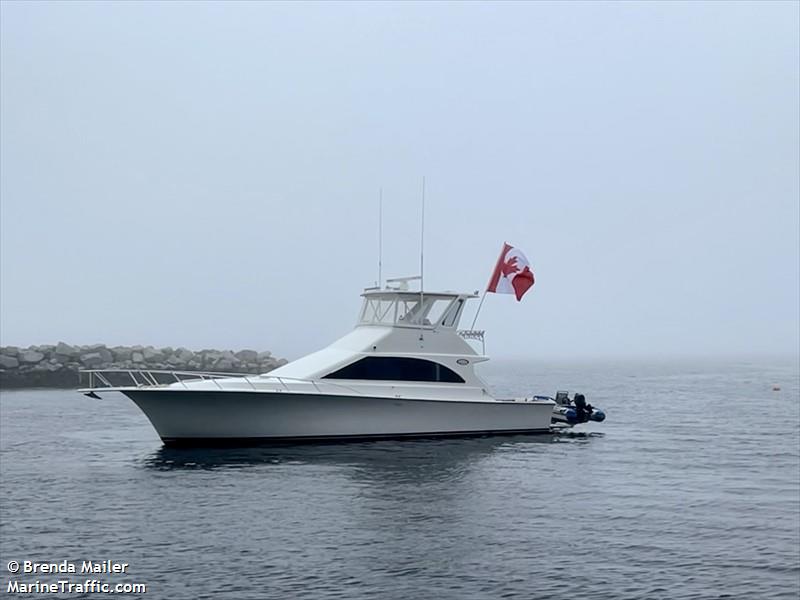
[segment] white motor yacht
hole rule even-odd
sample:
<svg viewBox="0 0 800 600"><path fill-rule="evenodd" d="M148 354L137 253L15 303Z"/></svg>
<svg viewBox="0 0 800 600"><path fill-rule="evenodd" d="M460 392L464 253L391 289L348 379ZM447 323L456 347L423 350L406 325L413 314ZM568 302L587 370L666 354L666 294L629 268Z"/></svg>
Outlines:
<svg viewBox="0 0 800 600"><path fill-rule="evenodd" d="M251 375L143 370L111 370L87 371L90 386L80 391L96 398L99 392L118 391L130 398L144 413L166 445L254 444L263 443L550 432L552 423L571 425L582 420L600 420L601 412L591 408L576 417L574 406L562 396L559 402L544 396L504 399L493 397L484 381L475 373L475 365L488 359L483 352L483 332L457 329L467 301L479 296L474 293L408 291L406 283L396 288L367 288L363 293L363 304L354 330L325 348L262 375ZM480 353L471 344L481 345Z"/></svg>

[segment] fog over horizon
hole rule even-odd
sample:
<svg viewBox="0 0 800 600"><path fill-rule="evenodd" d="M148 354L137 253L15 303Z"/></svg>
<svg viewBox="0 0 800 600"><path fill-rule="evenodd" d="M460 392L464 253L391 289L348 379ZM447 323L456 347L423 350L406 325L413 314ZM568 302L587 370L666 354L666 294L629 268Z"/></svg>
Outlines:
<svg viewBox="0 0 800 600"><path fill-rule="evenodd" d="M21 346L58 342L268 350L291 359L326 345L353 328L362 290L377 279L378 190L383 188L383 277L418 275L421 180L426 177L425 280L427 290L483 290L504 241L526 253L537 282L520 303L508 295L488 295L476 327L487 330L487 352L494 358L798 355L800 340L800 8L797 2L618 3L3 3L0 7L0 344ZM460 324L469 327L476 300Z"/></svg>

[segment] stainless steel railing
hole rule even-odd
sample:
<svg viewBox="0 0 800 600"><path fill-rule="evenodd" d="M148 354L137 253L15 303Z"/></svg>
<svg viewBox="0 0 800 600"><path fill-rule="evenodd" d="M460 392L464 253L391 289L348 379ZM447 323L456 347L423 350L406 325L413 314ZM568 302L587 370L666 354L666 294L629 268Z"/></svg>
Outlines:
<svg viewBox="0 0 800 600"><path fill-rule="evenodd" d="M84 373L88 379L88 386L80 391L107 391L130 387L143 388L165 387L177 383L188 389L187 382L200 381L211 381L220 390L232 389L221 385L220 380L236 378L245 382L251 389L256 391L264 389L264 384L276 382L286 391L297 391L289 387L291 383L299 383L311 385L317 393L322 393L321 385L342 389L360 395L364 393L349 386L337 383L272 375L256 376L239 373L163 370L150 369L89 369L80 371L82 382ZM120 375L125 383L129 379L131 385L117 385L112 379L119 380ZM255 376L260 379L254 382ZM261 383L260 388L255 383Z"/></svg>
<svg viewBox="0 0 800 600"><path fill-rule="evenodd" d="M485 330L458 330L458 335L466 340L480 341L482 349L482 354L486 355L485 354Z"/></svg>

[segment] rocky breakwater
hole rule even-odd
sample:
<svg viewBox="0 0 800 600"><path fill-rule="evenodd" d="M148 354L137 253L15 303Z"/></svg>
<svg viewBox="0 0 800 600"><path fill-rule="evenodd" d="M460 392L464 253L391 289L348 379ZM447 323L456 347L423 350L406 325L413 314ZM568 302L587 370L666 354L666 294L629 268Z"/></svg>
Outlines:
<svg viewBox="0 0 800 600"><path fill-rule="evenodd" d="M60 342L55 345L30 346L26 349L13 346L0 347L0 388L51 387L77 387L81 383L79 372L83 369L135 369L218 372L252 374L264 373L284 364L286 360L273 357L269 351L260 352L247 349L238 351L209 349L194 351L181 347L174 349L170 347L156 348L152 346L120 346L108 347L102 344L75 346Z"/></svg>

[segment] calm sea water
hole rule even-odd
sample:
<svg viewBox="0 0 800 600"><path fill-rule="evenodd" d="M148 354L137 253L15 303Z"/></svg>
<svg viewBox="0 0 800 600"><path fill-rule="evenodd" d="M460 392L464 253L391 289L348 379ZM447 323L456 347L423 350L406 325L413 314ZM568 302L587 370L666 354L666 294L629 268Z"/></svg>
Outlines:
<svg viewBox="0 0 800 600"><path fill-rule="evenodd" d="M98 580L147 583L145 598L379 598L383 599L590 598L699 598L796 599L800 591L800 394L797 362L686 362L554 365L538 363L497 363L485 375L500 394L553 393L562 387L584 392L589 401L607 411L608 421L553 436L381 442L269 449L165 450L143 415L126 398L109 395L99 402L67 391L30 390L0 393L0 581L4 595L9 581L83 581L87 575L9 575L7 561L113 560L130 563L127 576L96 576Z"/></svg>

